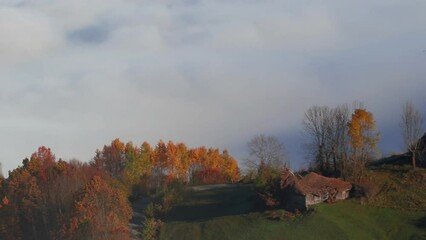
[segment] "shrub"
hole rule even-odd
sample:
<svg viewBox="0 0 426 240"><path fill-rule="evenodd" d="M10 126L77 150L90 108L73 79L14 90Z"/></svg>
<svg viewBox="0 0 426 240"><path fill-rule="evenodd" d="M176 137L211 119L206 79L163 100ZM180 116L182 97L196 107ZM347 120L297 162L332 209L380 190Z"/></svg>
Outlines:
<svg viewBox="0 0 426 240"><path fill-rule="evenodd" d="M292 213L284 210L278 209L279 210L267 211L265 213L267 218L271 220L279 221L286 220L290 220L294 218L295 216L296 215Z"/></svg>
<svg viewBox="0 0 426 240"><path fill-rule="evenodd" d="M159 231L163 224L161 220L153 218L146 218L142 223L142 239L147 240L153 240L157 239L157 238Z"/></svg>
<svg viewBox="0 0 426 240"><path fill-rule="evenodd" d="M380 189L372 182L365 178L360 181L360 182L353 185L353 195L356 197L360 197L362 202L368 201L372 199L379 193Z"/></svg>
<svg viewBox="0 0 426 240"><path fill-rule="evenodd" d="M225 183L229 182L225 175L218 169L206 169L204 170L194 171L192 175L192 182L196 184L214 184Z"/></svg>
<svg viewBox="0 0 426 240"><path fill-rule="evenodd" d="M144 213L147 218L154 218L156 209L155 210L155 205L153 203L149 203L146 208Z"/></svg>

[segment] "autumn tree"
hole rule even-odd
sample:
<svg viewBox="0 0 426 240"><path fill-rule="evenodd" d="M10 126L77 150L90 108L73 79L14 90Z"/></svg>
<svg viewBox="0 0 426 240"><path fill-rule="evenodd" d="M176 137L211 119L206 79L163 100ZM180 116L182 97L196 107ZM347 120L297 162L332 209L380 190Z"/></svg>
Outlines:
<svg viewBox="0 0 426 240"><path fill-rule="evenodd" d="M167 177L169 181L174 180L178 180L182 182L188 182L188 173L190 165L189 156L189 152L185 144L181 143L175 144L170 140L167 144L167 155L168 159L167 170Z"/></svg>
<svg viewBox="0 0 426 240"><path fill-rule="evenodd" d="M39 202L41 202L42 196L41 190L37 182L37 178L31 174L31 173L27 168L27 164L10 172L8 182L6 193L10 203L15 207L15 216L18 216L17 222L19 222L20 234L23 239L42 239L48 237L46 231L43 231L41 223L42 222ZM24 163L28 164L29 160L27 158ZM13 219L13 215L8 217Z"/></svg>
<svg viewBox="0 0 426 240"><path fill-rule="evenodd" d="M409 150L412 156L412 164L413 168L416 168L416 156L418 149L420 141L419 140L423 133L423 118L419 110L416 109L411 101L407 101L403 106L403 112L401 116L401 121L400 125L402 130L402 134L406 148Z"/></svg>
<svg viewBox="0 0 426 240"><path fill-rule="evenodd" d="M230 182L234 182L239 180L239 170L237 162L226 150L220 153L219 149L215 148L210 148L208 149L204 146L189 150L189 156L191 164L189 168L189 173L191 178L191 182L196 183L205 184L209 184Z"/></svg>
<svg viewBox="0 0 426 240"><path fill-rule="evenodd" d="M189 154L190 156L191 165L189 171L189 172L191 179L192 182L197 181L197 177L198 172L202 171L204 167L203 164L203 163L207 157L207 148L204 146L196 148L190 150Z"/></svg>
<svg viewBox="0 0 426 240"><path fill-rule="evenodd" d="M240 172L238 166L237 160L232 157L227 150L224 150L221 155L222 158L224 162L222 168L223 166L223 172L228 182L235 182L239 180L240 178Z"/></svg>
<svg viewBox="0 0 426 240"><path fill-rule="evenodd" d="M138 163L142 165L141 166L140 168L142 171L138 173L139 177L141 181L137 187L138 188L138 192L146 194L148 194L148 193L156 190L157 186L158 179L155 178L155 169L156 169L155 165L154 150L148 142L145 142L140 146L141 162Z"/></svg>
<svg viewBox="0 0 426 240"><path fill-rule="evenodd" d="M154 188L158 189L162 188L165 184L165 180L167 175L168 157L168 152L166 144L162 141L160 140L153 151L152 157L153 157L154 166L152 174L154 179L155 184L156 182L156 187Z"/></svg>
<svg viewBox="0 0 426 240"><path fill-rule="evenodd" d="M146 142L139 147L131 142L125 144L117 138L101 150L97 150L96 155L91 163L83 163L76 160L65 161L57 159L49 148L41 147L28 159L24 159L21 166L10 172L7 180L0 176L0 239L111 239L128 238L128 223L131 213L127 198L129 193L128 188L138 187L148 189L164 190L163 185L169 191L167 203L176 195L171 186L175 183L179 184L188 182L191 171L198 171L203 182L226 182L238 180L238 166L236 160L225 150L221 155L218 149L208 148L203 147L189 150L183 142L175 144L170 141L166 144L160 141L154 149Z"/></svg>
<svg viewBox="0 0 426 240"><path fill-rule="evenodd" d="M40 147L37 152L33 153L30 159L24 159L22 166L10 172L5 192L11 206L12 206L18 217L15 221L19 222L21 236L25 239L51 239L55 234L55 229L58 225L58 218L56 206L53 202L55 198L58 189L53 187L56 182L56 176L54 167L57 163L54 155L49 148L44 147Z"/></svg>
<svg viewBox="0 0 426 240"><path fill-rule="evenodd" d="M71 218L76 192L80 189L95 175L100 173L93 166L74 160L67 162L60 159L57 162L54 155L49 148L44 147L40 147L37 152L31 155L31 159L23 159L23 165L10 172L9 177L1 182L0 200L2 200L0 214L0 239L62 239L66 238L62 230L62 226L68 225Z"/></svg>
<svg viewBox="0 0 426 240"><path fill-rule="evenodd" d="M364 174L365 164L372 158L376 151L378 140L379 142L379 134L376 130L376 124L372 113L364 109L356 109L352 115L350 122L348 124L348 134L350 141L349 141L351 149L351 160L352 176L354 179L359 181Z"/></svg>
<svg viewBox="0 0 426 240"><path fill-rule="evenodd" d="M22 239L22 234L20 230L19 214L16 208L16 205L11 202L4 192L0 194L0 239L9 240Z"/></svg>
<svg viewBox="0 0 426 240"><path fill-rule="evenodd" d="M112 141L110 145L104 145L103 150L97 150L95 156L93 160L93 165L99 169L107 172L113 177L119 176L122 172L125 166L125 151L126 145L117 138Z"/></svg>
<svg viewBox="0 0 426 240"><path fill-rule="evenodd" d="M64 230L66 238L73 239L129 239L129 230L128 223L131 218L132 214L131 208L124 194L118 190L113 188L99 176L94 176L82 189L77 192L74 202L73 213L68 225L66 225Z"/></svg>
<svg viewBox="0 0 426 240"><path fill-rule="evenodd" d="M188 149L185 144L181 143L174 144L172 141L169 141L167 145L168 156L169 160L168 171L168 178L171 180L178 180L182 182L188 182L189 178L190 158Z"/></svg>

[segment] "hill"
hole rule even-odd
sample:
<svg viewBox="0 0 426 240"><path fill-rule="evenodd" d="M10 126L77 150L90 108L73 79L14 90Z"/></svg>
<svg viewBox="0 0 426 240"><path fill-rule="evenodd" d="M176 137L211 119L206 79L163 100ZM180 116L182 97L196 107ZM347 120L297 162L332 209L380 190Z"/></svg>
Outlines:
<svg viewBox="0 0 426 240"><path fill-rule="evenodd" d="M370 169L367 174L367 179L377 187L379 191L377 195L369 201L372 205L380 207L387 207L405 210L413 210L426 211L426 169L422 168L413 169L410 165L397 166L399 165L383 165L381 166Z"/></svg>
<svg viewBox="0 0 426 240"><path fill-rule="evenodd" d="M382 208L375 205L362 205L356 200L345 201L332 204L322 204L314 206L314 211L306 215L299 215L279 221L269 220L265 211L258 207L252 185L226 185L197 189L190 189L187 193L184 202L176 206L165 219L165 223L160 233L160 239L426 239L426 211L411 211L403 209Z"/></svg>

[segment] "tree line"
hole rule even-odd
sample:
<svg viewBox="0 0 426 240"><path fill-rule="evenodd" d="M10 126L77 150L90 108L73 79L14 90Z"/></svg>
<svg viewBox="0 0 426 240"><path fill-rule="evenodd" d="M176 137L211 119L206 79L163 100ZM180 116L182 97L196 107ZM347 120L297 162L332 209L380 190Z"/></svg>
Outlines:
<svg viewBox="0 0 426 240"><path fill-rule="evenodd" d="M364 174L366 165L368 162L377 158L378 151L377 146L380 139L380 135L376 127L376 122L372 113L368 111L362 103L354 102L351 112L349 105L346 104L331 108L327 106L313 106L306 111L302 122L303 126L303 134L305 138L304 148L306 153L310 156L312 169L326 176L342 177L348 179L359 181ZM400 123L401 131L405 146L412 156L412 165L414 169L418 160L416 157L419 147L420 139L423 133L423 119L419 110L416 109L410 100L403 105Z"/></svg>
<svg viewBox="0 0 426 240"><path fill-rule="evenodd" d="M154 194L159 192L173 184L233 182L239 180L239 170L237 162L226 150L220 153L219 149L201 147L189 149L185 144L159 141L155 147L151 147L149 143L145 142L140 146L136 146L131 142L125 143L116 138L108 145L97 151L93 159L88 164L75 160L65 161L61 159L57 160L50 148L40 147L30 158L24 159L21 166L9 172L9 178L0 177L0 239L129 239L129 229L128 224L133 213L128 198L134 198L139 195Z"/></svg>
<svg viewBox="0 0 426 240"><path fill-rule="evenodd" d="M315 105L306 110L302 121L303 149L307 157L310 161L309 170L314 171L326 176L338 177L357 182L364 176L366 166L369 161L377 159L378 153L377 145L380 139L373 113L367 110L363 103L355 102L351 105L344 104L333 107ZM249 155L245 162L248 172L248 177L261 185L265 183L268 178L280 175L282 169L289 167L285 147L279 139L273 136L257 135L247 144ZM421 159L418 159L423 131L423 119L420 111L415 108L412 102L408 101L403 105L400 122L401 134L407 150L411 155L413 169Z"/></svg>

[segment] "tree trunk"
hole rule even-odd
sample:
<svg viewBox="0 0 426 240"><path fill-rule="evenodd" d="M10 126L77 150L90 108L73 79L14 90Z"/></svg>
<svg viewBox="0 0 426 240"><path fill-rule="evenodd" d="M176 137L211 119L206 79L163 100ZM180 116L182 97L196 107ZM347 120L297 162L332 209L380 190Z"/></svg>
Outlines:
<svg viewBox="0 0 426 240"><path fill-rule="evenodd" d="M414 151L416 150L412 151L412 161L413 169L417 168L416 167L416 151Z"/></svg>
<svg viewBox="0 0 426 240"><path fill-rule="evenodd" d="M334 177L337 177L338 173L337 175L337 162L335 154L333 157L334 172Z"/></svg>

